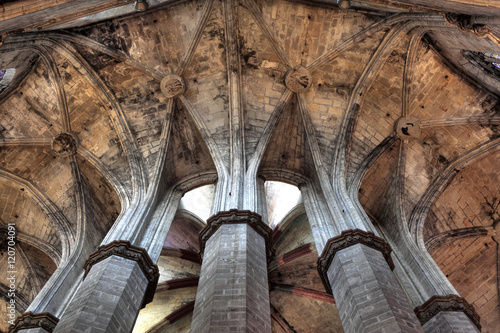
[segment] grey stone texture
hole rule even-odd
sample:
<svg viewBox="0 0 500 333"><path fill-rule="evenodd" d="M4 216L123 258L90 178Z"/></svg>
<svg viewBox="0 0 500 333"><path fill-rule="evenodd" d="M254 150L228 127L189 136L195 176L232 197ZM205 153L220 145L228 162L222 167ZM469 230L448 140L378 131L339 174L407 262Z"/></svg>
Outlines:
<svg viewBox="0 0 500 333"><path fill-rule="evenodd" d="M132 329L138 314L148 282L137 262L116 256L111 256L93 266L60 320L54 332L58 333L79 332L107 333L130 332Z"/></svg>
<svg viewBox="0 0 500 333"><path fill-rule="evenodd" d="M327 273L338 308L341 320L346 333L389 332L424 332L404 293L381 252L361 244L356 244L336 253L329 268Z"/></svg>
<svg viewBox="0 0 500 333"><path fill-rule="evenodd" d="M480 332L476 326L470 320L465 313L457 311L441 311L431 319L424 324L423 326L426 333L446 333L450 332L459 333L469 333Z"/></svg>
<svg viewBox="0 0 500 333"><path fill-rule="evenodd" d="M191 332L195 333L212 332L251 332L260 333L271 332L270 310L265 241L255 230L246 224L223 224L210 238L206 243L192 323Z"/></svg>
<svg viewBox="0 0 500 333"><path fill-rule="evenodd" d="M20 330L17 332L22 333L51 333L43 328L31 328L29 329Z"/></svg>

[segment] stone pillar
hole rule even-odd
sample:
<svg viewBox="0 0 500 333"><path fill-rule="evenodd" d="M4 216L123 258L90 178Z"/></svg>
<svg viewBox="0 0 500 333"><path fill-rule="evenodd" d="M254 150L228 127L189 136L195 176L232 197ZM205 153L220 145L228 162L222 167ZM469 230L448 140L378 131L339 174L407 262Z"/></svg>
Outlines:
<svg viewBox="0 0 500 333"><path fill-rule="evenodd" d="M53 333L86 332L100 332L105 333L131 332L135 323L139 310L152 300L159 277L159 270L153 263L144 249L132 245L127 241L115 241L107 245L100 246L96 252L91 255L85 264L85 271L84 280L69 305Z"/></svg>
<svg viewBox="0 0 500 333"><path fill-rule="evenodd" d="M388 244L381 238L377 237L373 233L357 229L344 231L340 235L332 238L328 241L322 254L318 260L318 270L327 290L333 293L344 329L345 333L392 332L424 332L404 292L392 272L394 266L390 254L391 250Z"/></svg>
<svg viewBox="0 0 500 333"><path fill-rule="evenodd" d="M220 212L209 219L206 227L199 233L201 249L204 253L194 311L191 332L197 333L208 332L218 333L223 332L237 333L242 332L271 333L271 325L267 263L266 256L271 249L270 242L272 231L267 225L262 222L260 215L249 211L231 210L227 212Z"/></svg>
<svg viewBox="0 0 500 333"><path fill-rule="evenodd" d="M42 313L38 313L26 312L16 319L15 324L9 328L9 333L52 333L57 324L59 320L54 316L47 312Z"/></svg>
<svg viewBox="0 0 500 333"><path fill-rule="evenodd" d="M465 333L481 332L480 318L473 306L468 303L464 298L456 295L449 295L447 296L433 296L426 302L419 307L415 308L415 312L423 327L426 333L438 333L442 332Z"/></svg>

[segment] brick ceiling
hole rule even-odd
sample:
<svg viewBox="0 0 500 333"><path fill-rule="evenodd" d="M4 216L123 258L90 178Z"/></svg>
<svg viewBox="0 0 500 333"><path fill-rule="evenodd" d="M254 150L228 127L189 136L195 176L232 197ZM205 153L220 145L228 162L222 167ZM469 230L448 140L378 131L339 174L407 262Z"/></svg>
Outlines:
<svg viewBox="0 0 500 333"><path fill-rule="evenodd" d="M232 93L228 88L228 51L225 40L226 23L237 27L240 57L245 161L249 169L254 163L263 177L298 185L303 178L318 180L319 165L332 181L341 177L349 195L357 199L380 231L389 233L395 226L408 229L415 243L426 247L460 294L477 307L485 333L500 327L498 285L499 243L500 199L500 83L469 62L461 53L463 49L500 54L500 23L491 19L492 34L482 39L445 22L442 13L454 10L486 20L482 15L500 14L500 5L494 1L450 0L437 2L424 0L354 0L351 9L343 10L327 1L239 0L237 21L227 21L221 1L152 1L150 10L134 14L129 0L118 17L100 12L114 6L110 0L103 8L90 1L85 5L69 6L66 1L46 1L44 7L57 19L50 23L37 9L22 17L18 8L24 1L8 3L0 22L3 44L0 48L0 69L17 68L12 82L0 94L0 225L16 222L23 257L18 266L24 278L19 283L20 304L28 305L84 232L87 236L82 246L94 250L123 210L156 179L161 179L160 193L177 184L185 190L216 182L217 174L231 163L229 109ZM271 282L323 292L315 268L316 249L304 214L290 220L275 243L277 258L308 243L313 251L270 272ZM284 293L272 291L274 332L303 332L314 324L340 331L334 303L311 298ZM199 224L182 215L174 223L160 261L164 281L197 276L200 267L193 255ZM168 315L193 301L196 288L189 283L175 298L163 292L152 306L149 316ZM308 92L296 94L287 89L283 79L289 69L299 65L309 68L313 84ZM160 90L160 80L169 72L183 76L187 91L175 99L167 99ZM421 131L417 138L401 139L395 131L395 123L402 117L419 119ZM66 155L54 152L54 140L62 132L72 133L77 149ZM189 330L189 319L174 321L178 331ZM331 312L331 317L315 318L314 311ZM80 19L97 22L82 27ZM0 299L2 317L6 303ZM6 24L17 18L16 26Z"/></svg>

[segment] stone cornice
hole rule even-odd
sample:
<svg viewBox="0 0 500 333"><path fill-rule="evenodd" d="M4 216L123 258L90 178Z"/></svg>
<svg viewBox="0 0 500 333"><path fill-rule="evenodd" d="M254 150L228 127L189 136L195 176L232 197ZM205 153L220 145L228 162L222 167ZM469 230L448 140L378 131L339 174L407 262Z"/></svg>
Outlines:
<svg viewBox="0 0 500 333"><path fill-rule="evenodd" d="M331 286L327 274L328 269L336 253L344 249L357 244L362 244L381 252L385 258L392 271L394 268L394 264L390 255L392 251L389 245L381 238L372 233L358 229L348 230L342 232L341 235L329 239L321 255L317 261L317 268L320 276L327 291L327 292L332 293Z"/></svg>
<svg viewBox="0 0 500 333"><path fill-rule="evenodd" d="M464 312L475 326L481 331L480 317L473 306L468 303L464 298L457 295L451 295L443 296L435 295L423 304L415 308L414 310L422 326L440 312L445 311L453 311Z"/></svg>
<svg viewBox="0 0 500 333"><path fill-rule="evenodd" d="M261 215L247 210L241 210L231 209L233 210L219 212L211 217L207 221L207 225L200 231L199 235L200 253L202 254L204 251L206 241L218 230L221 225L226 224L247 224L251 227L260 235L264 238L266 245L266 251L268 258L271 258L272 248L271 244L272 234L272 229L262 221Z"/></svg>
<svg viewBox="0 0 500 333"><path fill-rule="evenodd" d="M84 265L85 272L84 276L84 280L93 265L113 255L132 260L137 262L148 280L148 284L143 301L142 307L144 307L153 300L154 295L158 283L159 275L159 270L156 264L154 264L145 249L132 245L129 241L117 240L105 245L99 246L96 252L90 255Z"/></svg>
<svg viewBox="0 0 500 333"><path fill-rule="evenodd" d="M53 332L56 326L59 321L59 319L47 312L42 313L38 313L26 312L16 319L15 324L10 326L8 333L16 333L20 330L28 329L33 328L41 328L45 329L49 333Z"/></svg>

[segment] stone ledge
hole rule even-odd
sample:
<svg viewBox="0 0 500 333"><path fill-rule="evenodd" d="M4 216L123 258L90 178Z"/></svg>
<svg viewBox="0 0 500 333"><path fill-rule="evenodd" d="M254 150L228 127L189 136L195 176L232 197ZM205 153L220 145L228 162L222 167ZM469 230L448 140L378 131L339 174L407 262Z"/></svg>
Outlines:
<svg viewBox="0 0 500 333"><path fill-rule="evenodd" d="M344 249L357 244L362 244L379 251L383 254L383 255L392 271L394 268L394 264L390 255L392 251L389 245L381 238L372 233L358 229L346 230L341 233L341 235L334 237L328 240L322 253L317 260L317 268L320 276L327 291L331 294L332 292L331 286L327 274L328 269L336 253Z"/></svg>
<svg viewBox="0 0 500 333"><path fill-rule="evenodd" d="M211 217L207 220L207 225L201 230L199 234L200 254L203 254L206 242L219 228L222 224L247 224L251 227L260 235L264 238L266 246L266 253L269 260L272 256L272 247L271 243L272 235L272 229L262 221L261 215L247 210L230 209L232 210L219 212Z"/></svg>
<svg viewBox="0 0 500 333"><path fill-rule="evenodd" d="M421 324L423 325L431 319L441 311L447 311L464 312L475 326L481 331L480 318L474 307L467 302L464 298L457 295L440 296L438 295L433 296L423 304L415 308L414 310Z"/></svg>
<svg viewBox="0 0 500 333"><path fill-rule="evenodd" d="M142 309L153 300L159 277L159 270L157 265L153 263L146 250L142 248L132 245L129 241L117 240L105 245L99 246L96 252L90 255L84 265L85 273L83 278L84 280L93 265L113 255L137 262L148 280L148 284L142 305Z"/></svg>
<svg viewBox="0 0 500 333"><path fill-rule="evenodd" d="M26 312L16 319L15 324L10 326L8 333L16 333L20 330L35 328L41 328L45 329L49 333L53 332L56 326L59 321L59 319L47 312L42 313L38 313Z"/></svg>

